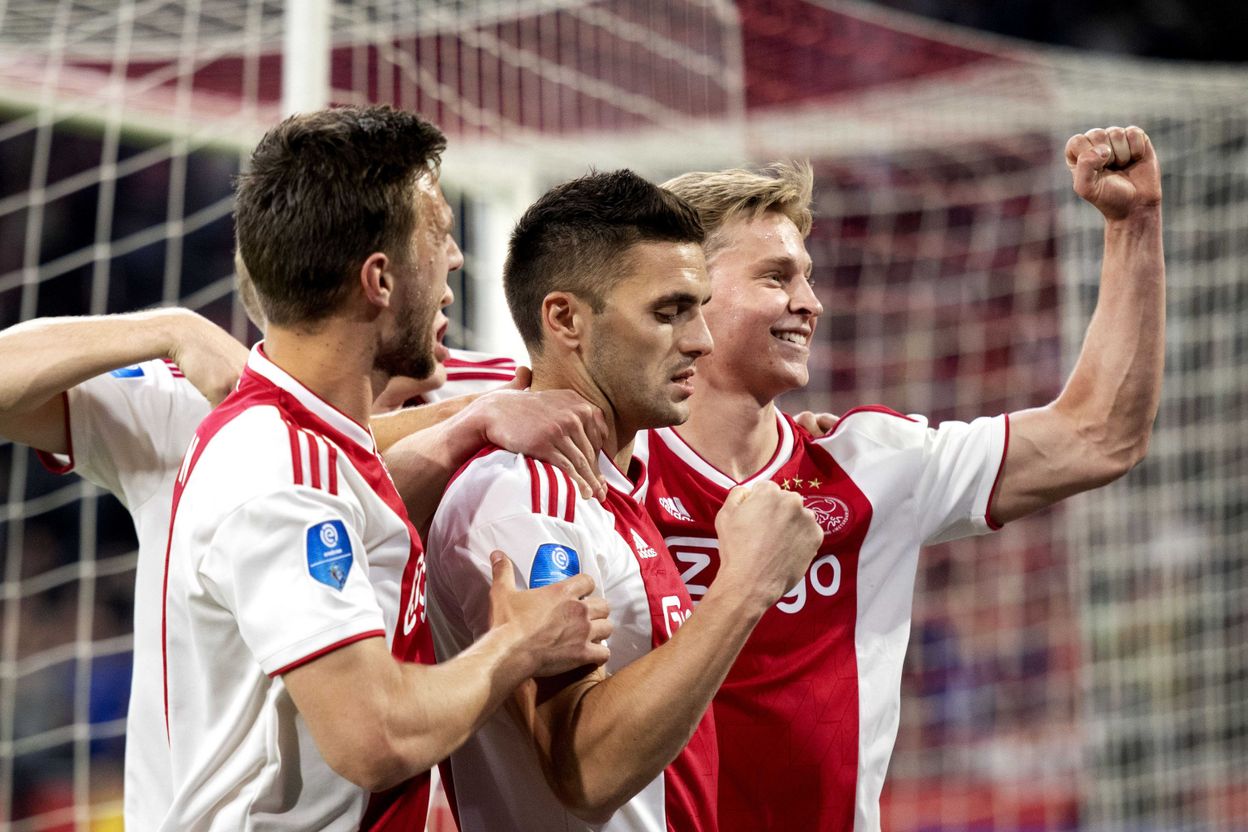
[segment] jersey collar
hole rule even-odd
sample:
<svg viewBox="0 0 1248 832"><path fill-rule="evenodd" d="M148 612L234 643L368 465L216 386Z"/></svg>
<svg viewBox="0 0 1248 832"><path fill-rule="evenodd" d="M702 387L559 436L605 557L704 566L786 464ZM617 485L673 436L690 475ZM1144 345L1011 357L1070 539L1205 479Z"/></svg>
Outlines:
<svg viewBox="0 0 1248 832"><path fill-rule="evenodd" d="M376 447L371 429L360 424L310 390L288 373L272 362L264 353L263 342L259 342L252 349L247 362L247 371L265 379L274 385L290 394L304 407L344 436L357 444L370 453L375 453Z"/></svg>
<svg viewBox="0 0 1248 832"><path fill-rule="evenodd" d="M648 485L648 469L644 459L634 454L633 463L639 467L639 476L635 483L623 472L605 452L599 451L599 468L609 488L628 496L640 503L644 501Z"/></svg>
<svg viewBox="0 0 1248 832"><path fill-rule="evenodd" d="M770 479L792 458L795 442L793 430L784 414L777 407L775 410L779 440L773 457L760 470L739 482L720 470L705 459L672 428L668 427L656 429L651 433L691 469L709 481L727 490L737 486Z"/></svg>

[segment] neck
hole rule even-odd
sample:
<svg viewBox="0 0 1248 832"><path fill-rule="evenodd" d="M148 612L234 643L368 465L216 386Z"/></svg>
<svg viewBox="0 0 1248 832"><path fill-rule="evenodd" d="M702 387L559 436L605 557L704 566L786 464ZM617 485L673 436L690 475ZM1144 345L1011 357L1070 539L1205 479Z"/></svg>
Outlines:
<svg viewBox="0 0 1248 832"><path fill-rule="evenodd" d="M770 400L761 403L757 397L746 392L720 388L697 378L695 392L690 401L690 419L676 429L679 435L705 459L734 480L744 480L763 468L775 453L779 438L776 423L775 404Z"/></svg>
<svg viewBox="0 0 1248 832"><path fill-rule="evenodd" d="M372 344L372 338L349 324L331 319L314 330L269 325L265 334L264 349L269 359L322 399L361 424L368 424L375 391L380 391L388 380L385 374L374 371L372 350L361 350L361 344Z"/></svg>
<svg viewBox="0 0 1248 832"><path fill-rule="evenodd" d="M607 428L607 435L601 449L616 465L621 471L627 473L631 460L634 442L639 427L625 419L619 414L610 399L592 379L583 364L576 362L548 361L536 355L531 355L532 371L531 389L535 391L546 390L572 390L603 413Z"/></svg>

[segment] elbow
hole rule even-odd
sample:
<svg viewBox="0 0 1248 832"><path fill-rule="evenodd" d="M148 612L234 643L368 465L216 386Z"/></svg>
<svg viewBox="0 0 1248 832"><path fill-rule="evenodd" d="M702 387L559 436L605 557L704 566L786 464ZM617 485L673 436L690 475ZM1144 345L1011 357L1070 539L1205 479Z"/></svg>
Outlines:
<svg viewBox="0 0 1248 832"><path fill-rule="evenodd" d="M554 791L561 804L571 813L581 820L589 824L600 825L609 821L616 811L626 803L628 798L619 799L605 795L594 795L582 788L555 787Z"/></svg>
<svg viewBox="0 0 1248 832"><path fill-rule="evenodd" d="M382 732L360 731L336 748L323 750L323 755L328 765L338 774L352 783L370 792L382 792L400 784L422 770L412 765L412 761L405 758L396 745Z"/></svg>
<svg viewBox="0 0 1248 832"><path fill-rule="evenodd" d="M1101 485L1110 483L1124 476L1140 464L1147 455L1151 437L1151 429L1110 448L1104 449L1101 455L1100 475L1098 479Z"/></svg>
<svg viewBox="0 0 1248 832"><path fill-rule="evenodd" d="M579 819L588 823L598 825L606 823L634 794L625 792L621 785L599 782L602 778L593 778L593 772L574 760L566 758L562 761L548 760L543 767L547 782L560 804Z"/></svg>

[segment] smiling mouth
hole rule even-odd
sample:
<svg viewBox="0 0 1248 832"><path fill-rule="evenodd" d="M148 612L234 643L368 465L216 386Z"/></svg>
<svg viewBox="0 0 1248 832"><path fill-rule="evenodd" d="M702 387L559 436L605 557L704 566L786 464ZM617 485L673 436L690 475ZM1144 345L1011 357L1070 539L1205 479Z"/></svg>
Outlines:
<svg viewBox="0 0 1248 832"><path fill-rule="evenodd" d="M773 331L772 334L774 338L800 346L805 347L809 345L810 335L806 333L792 331Z"/></svg>

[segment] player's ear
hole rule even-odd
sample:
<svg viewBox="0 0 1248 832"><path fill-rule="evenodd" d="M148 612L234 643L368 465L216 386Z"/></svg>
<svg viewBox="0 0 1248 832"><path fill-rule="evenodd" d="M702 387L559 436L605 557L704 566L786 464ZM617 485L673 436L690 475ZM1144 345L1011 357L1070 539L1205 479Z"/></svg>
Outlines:
<svg viewBox="0 0 1248 832"><path fill-rule="evenodd" d="M583 343L589 324L590 307L577 296L568 292L556 291L546 295L542 302L542 325L545 342L556 344L569 351L576 351Z"/></svg>
<svg viewBox="0 0 1248 832"><path fill-rule="evenodd" d="M358 276L361 288L366 299L370 305L384 308L389 306L394 286L394 277L389 270L390 264L387 255L381 252L374 252L363 262Z"/></svg>

